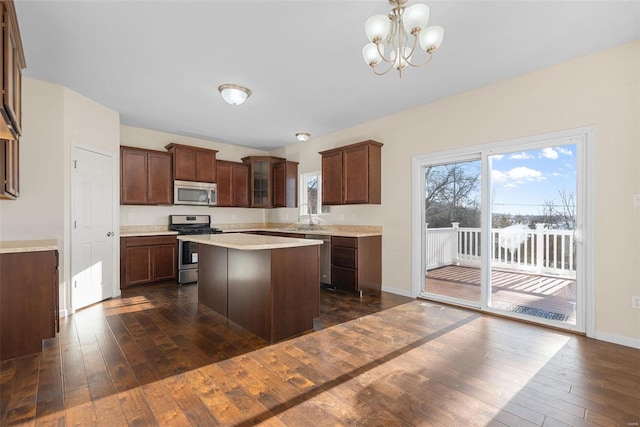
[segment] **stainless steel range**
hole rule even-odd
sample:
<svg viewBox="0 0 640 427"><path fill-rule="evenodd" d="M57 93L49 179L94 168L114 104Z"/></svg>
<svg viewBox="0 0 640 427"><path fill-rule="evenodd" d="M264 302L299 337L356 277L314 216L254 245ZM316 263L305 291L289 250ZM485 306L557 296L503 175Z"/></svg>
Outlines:
<svg viewBox="0 0 640 427"><path fill-rule="evenodd" d="M179 235L212 234L222 233L222 230L210 227L210 215L169 215L169 229L173 231L177 231ZM197 268L198 264L198 244L193 242L179 241L178 256L178 285L189 283L197 282L198 278L198 272Z"/></svg>

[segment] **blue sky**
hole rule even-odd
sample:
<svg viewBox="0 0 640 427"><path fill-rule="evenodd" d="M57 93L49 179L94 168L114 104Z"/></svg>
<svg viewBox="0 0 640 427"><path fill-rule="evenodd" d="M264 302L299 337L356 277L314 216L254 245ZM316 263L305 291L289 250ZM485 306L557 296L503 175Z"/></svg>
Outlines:
<svg viewBox="0 0 640 427"><path fill-rule="evenodd" d="M559 189L571 194L576 194L576 146L572 144L533 150L491 156L491 180L493 192L493 205L492 212L530 215L542 214L544 202L549 201L560 204Z"/></svg>

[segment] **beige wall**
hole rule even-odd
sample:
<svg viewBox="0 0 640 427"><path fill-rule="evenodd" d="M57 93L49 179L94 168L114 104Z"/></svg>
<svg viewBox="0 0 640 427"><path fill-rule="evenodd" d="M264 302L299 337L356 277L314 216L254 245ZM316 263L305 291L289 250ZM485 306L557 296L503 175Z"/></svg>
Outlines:
<svg viewBox="0 0 640 427"><path fill-rule="evenodd" d="M71 147L76 144L118 156L119 144L119 114L64 87L28 78L23 78L23 135L20 142L21 196L16 201L0 201L0 240L24 240L57 239L60 250L60 310L64 316L70 309L70 290L69 286L70 268L70 191Z"/></svg>
<svg viewBox="0 0 640 427"><path fill-rule="evenodd" d="M640 310L631 308L631 295L640 295L640 208L632 208L632 195L640 192L640 42L635 42L425 105L301 143L289 146L279 152L289 159L300 161L300 172L320 170L320 159L318 151L368 139L383 141L383 185L382 206L334 208L328 222L339 222L343 215L356 223L375 224L384 226L383 247L383 286L405 293L411 292L411 219L411 156L474 146L595 124L595 265L596 329L602 337L623 337L640 346Z"/></svg>
<svg viewBox="0 0 640 427"><path fill-rule="evenodd" d="M23 84L23 133L20 144L20 197L13 201L0 201L0 240L24 240L55 239L61 242L64 236L62 225L64 216L64 174L62 168L64 161L64 151L62 147L64 120L63 108L64 102L63 97L64 89L60 86L40 81L25 78Z"/></svg>

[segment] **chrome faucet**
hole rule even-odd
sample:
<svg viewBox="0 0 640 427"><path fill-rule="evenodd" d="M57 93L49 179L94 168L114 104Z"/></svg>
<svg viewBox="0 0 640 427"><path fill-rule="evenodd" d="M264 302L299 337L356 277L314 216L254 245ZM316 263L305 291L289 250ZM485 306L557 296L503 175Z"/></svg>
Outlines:
<svg viewBox="0 0 640 427"><path fill-rule="evenodd" d="M305 207L306 205L309 218L309 223L308 225L310 230L313 226L311 209L309 205L310 204L304 203L299 205L301 209L304 205ZM298 222L301 222L300 212L298 215Z"/></svg>

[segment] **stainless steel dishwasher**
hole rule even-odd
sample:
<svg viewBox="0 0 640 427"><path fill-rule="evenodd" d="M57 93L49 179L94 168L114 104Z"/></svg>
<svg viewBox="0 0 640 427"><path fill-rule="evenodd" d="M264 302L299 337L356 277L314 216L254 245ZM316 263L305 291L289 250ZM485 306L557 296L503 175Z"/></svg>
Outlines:
<svg viewBox="0 0 640 427"><path fill-rule="evenodd" d="M320 247L320 283L323 283L327 285L331 285L331 236L321 235L306 234L305 238L310 239L321 240L324 242Z"/></svg>

